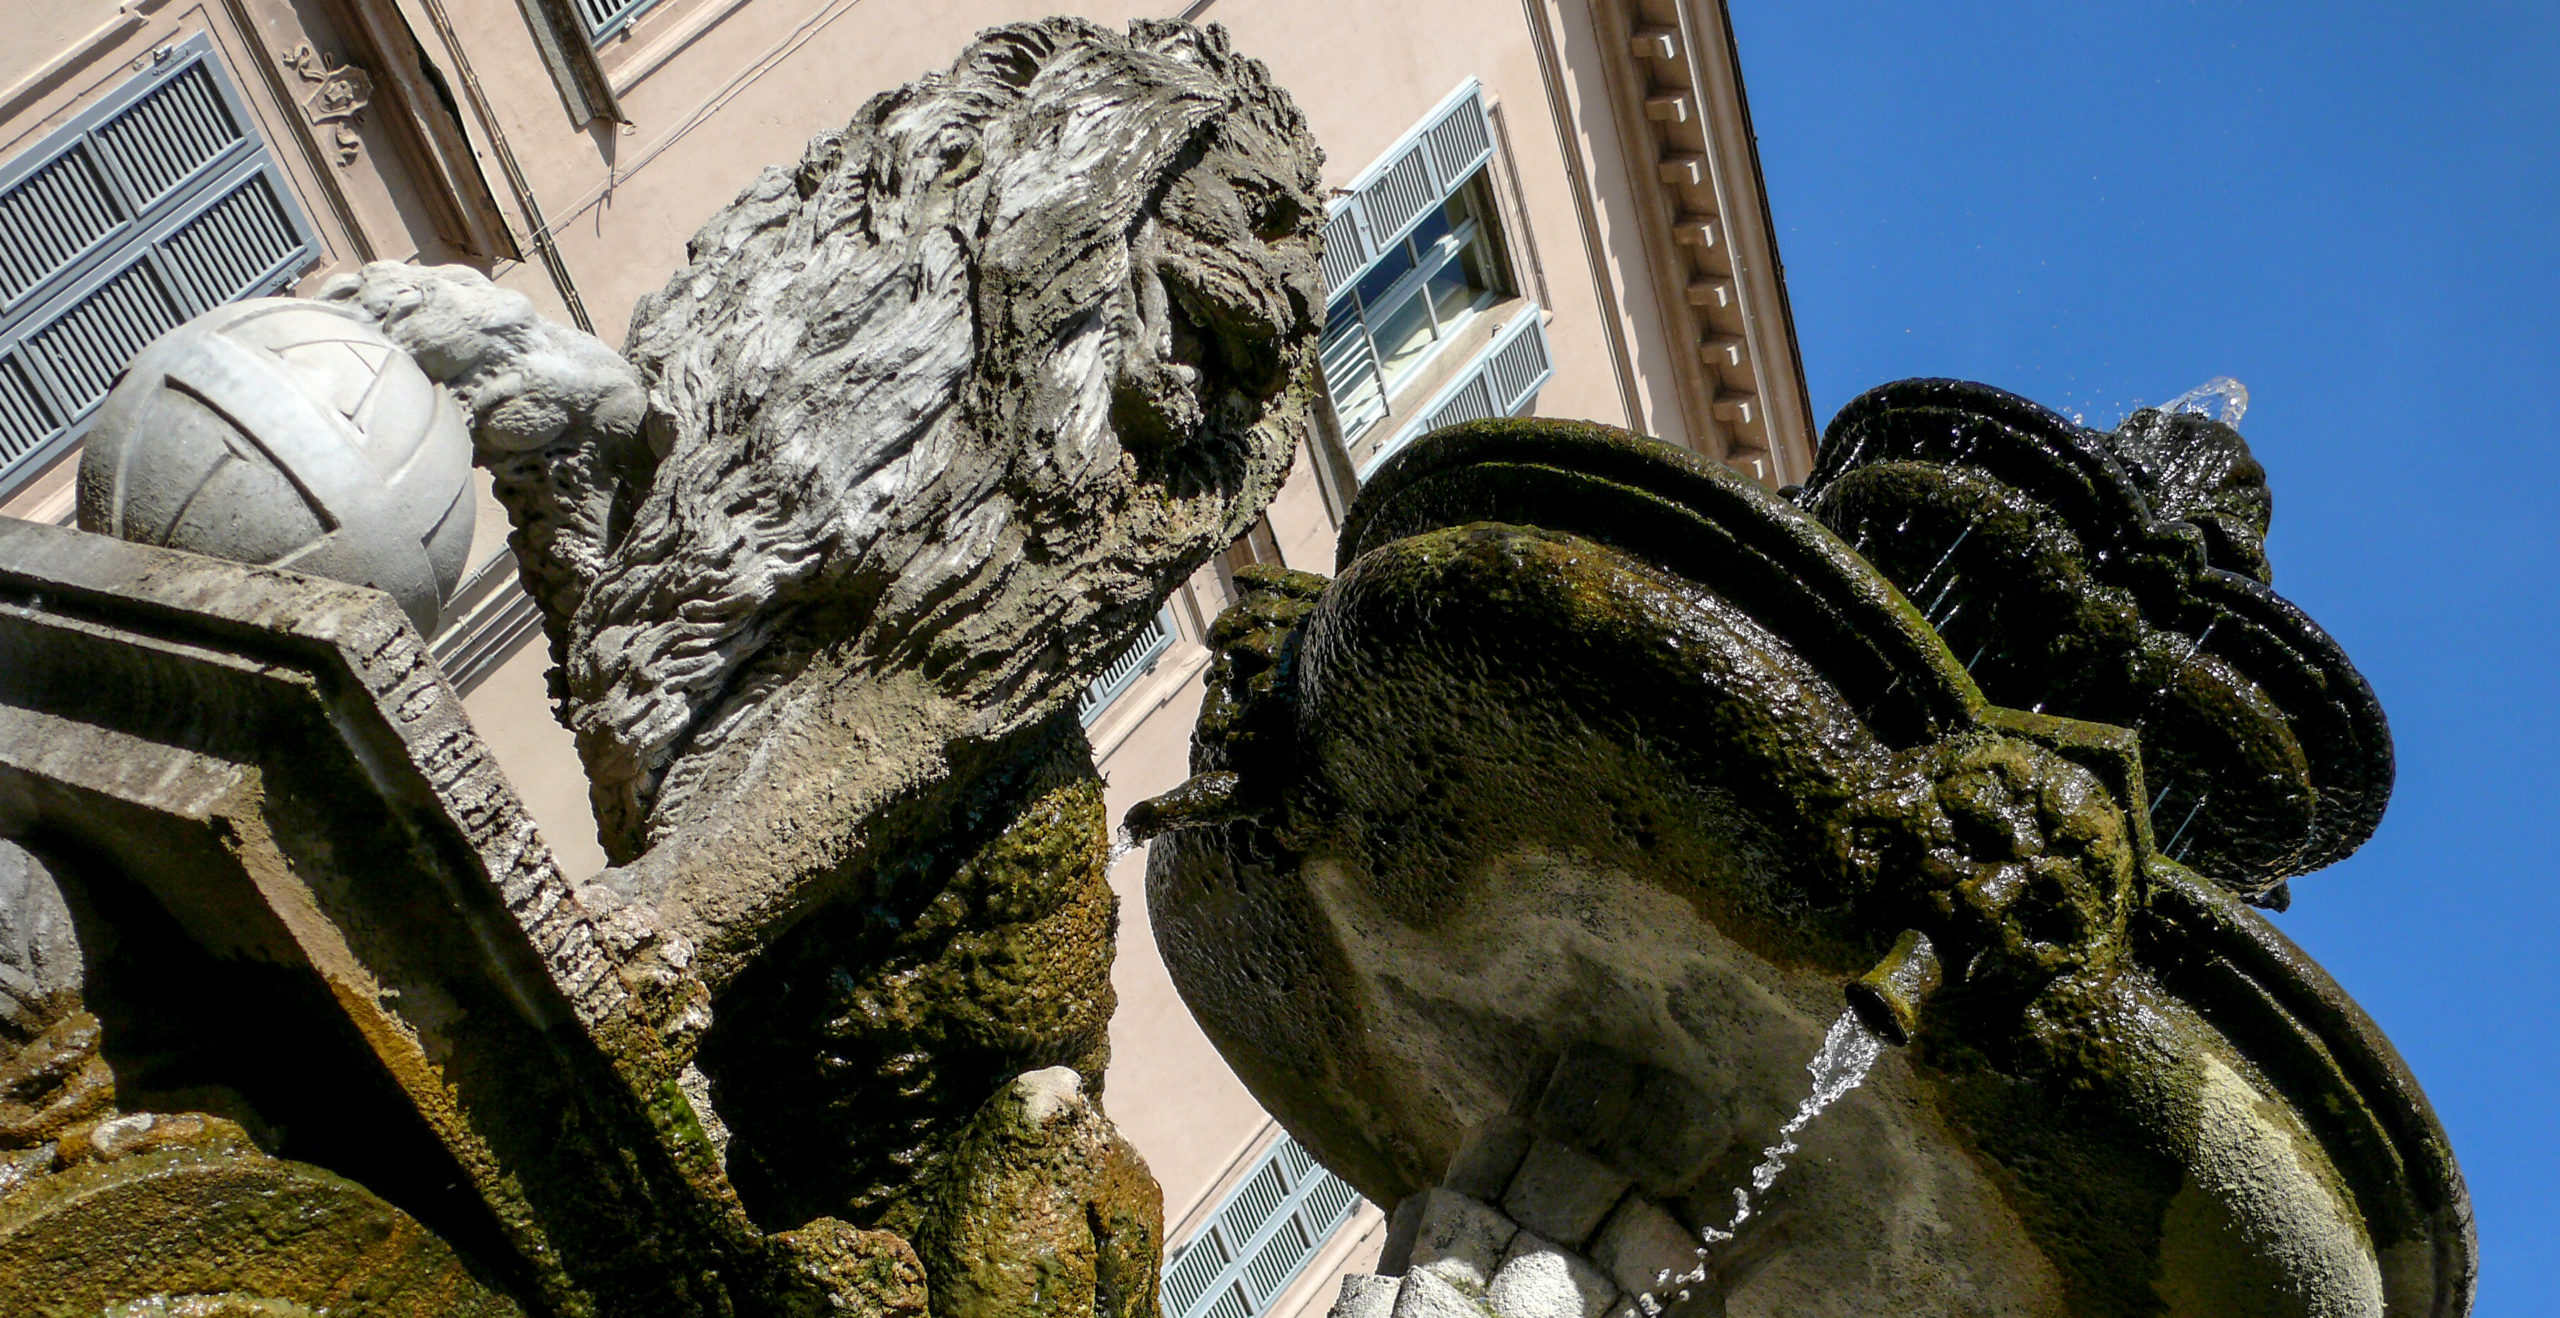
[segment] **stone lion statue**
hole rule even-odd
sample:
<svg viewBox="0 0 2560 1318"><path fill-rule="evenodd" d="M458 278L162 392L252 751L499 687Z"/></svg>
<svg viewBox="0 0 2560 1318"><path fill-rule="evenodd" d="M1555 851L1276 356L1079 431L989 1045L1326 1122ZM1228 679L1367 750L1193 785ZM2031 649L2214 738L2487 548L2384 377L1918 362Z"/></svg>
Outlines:
<svg viewBox="0 0 2560 1318"><path fill-rule="evenodd" d="M946 70L869 100L844 129L816 136L795 166L769 168L691 238L685 269L636 308L623 352L539 318L524 298L466 270L375 264L323 294L364 308L467 404L554 649L554 696L586 762L609 869L597 891L653 939L675 982L658 1024L700 1051L741 1191L770 1228L819 1215L909 1227L919 1185L971 1113L1018 1074L1065 1064L1097 1087L1106 1046L1113 909L1099 787L1073 704L1181 579L1247 528L1276 491L1306 424L1321 316L1319 152L1298 109L1219 29L1141 20L1122 33L1063 17L986 31Z"/></svg>

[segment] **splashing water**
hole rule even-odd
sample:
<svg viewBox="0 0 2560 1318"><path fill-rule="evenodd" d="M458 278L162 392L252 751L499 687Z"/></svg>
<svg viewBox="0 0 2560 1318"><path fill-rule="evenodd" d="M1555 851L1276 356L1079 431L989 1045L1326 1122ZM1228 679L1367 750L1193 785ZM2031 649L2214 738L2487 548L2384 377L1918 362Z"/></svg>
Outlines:
<svg viewBox="0 0 2560 1318"><path fill-rule="evenodd" d="M2246 387L2230 376L2218 376L2160 405L2158 411L2169 414L2188 412L2200 414L2226 425L2237 427L2248 406L2249 396Z"/></svg>
<svg viewBox="0 0 2560 1318"><path fill-rule="evenodd" d="M1818 1115L1862 1083L1884 1048L1883 1041L1860 1020L1854 1011L1846 1011L1833 1023L1807 1069L1814 1079L1812 1089L1749 1173L1750 1188L1734 1187L1735 1212L1724 1227L1703 1227L1694 1267L1677 1275L1666 1270L1655 1279L1659 1289L1679 1288L1673 1298L1685 1302L1690 1296L1689 1287L1706 1279L1706 1257L1713 1246L1733 1239L1743 1223L1755 1214L1755 1199L1766 1195L1788 1165L1787 1159L1800 1150L1796 1139ZM1653 1291L1636 1296L1636 1304L1648 1318L1661 1314L1664 1306Z"/></svg>

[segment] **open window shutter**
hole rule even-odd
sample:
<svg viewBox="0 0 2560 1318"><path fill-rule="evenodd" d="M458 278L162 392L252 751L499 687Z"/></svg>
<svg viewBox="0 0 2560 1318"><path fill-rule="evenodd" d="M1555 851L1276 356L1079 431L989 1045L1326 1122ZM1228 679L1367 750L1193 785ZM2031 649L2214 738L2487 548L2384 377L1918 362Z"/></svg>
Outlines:
<svg viewBox="0 0 2560 1318"><path fill-rule="evenodd" d="M1552 353L1544 334L1544 315L1532 305L1502 329L1486 347L1420 409L1415 420L1369 458L1359 477L1365 482L1388 458L1419 437L1435 429L1468 421L1516 415L1525 410L1554 372Z"/></svg>
<svg viewBox="0 0 2560 1318"><path fill-rule="evenodd" d="M1089 726L1121 694L1152 668L1157 660L1173 643L1175 636L1170 607L1161 610L1106 670L1091 681L1079 702L1079 718Z"/></svg>
<svg viewBox="0 0 2560 1318"><path fill-rule="evenodd" d="M131 356L158 335L215 305L281 288L308 266L319 250L308 223L205 34L159 52L154 65L45 141L0 167L0 494L70 444Z"/></svg>
<svg viewBox="0 0 2560 1318"><path fill-rule="evenodd" d="M1356 177L1348 195L1334 203L1323 230L1322 268L1330 299L1337 297L1491 158L1494 142L1480 84L1470 78ZM1385 383L1374 345L1354 317L1327 326L1321 348L1322 370L1343 434L1354 437L1387 416Z"/></svg>
<svg viewBox="0 0 2560 1318"><path fill-rule="evenodd" d="M1191 1242L1174 1253L1162 1281L1161 1300L1166 1318L1248 1318L1265 1312L1349 1217L1359 1201L1355 1190L1323 1167L1295 1139L1283 1134L1263 1155Z"/></svg>
<svg viewBox="0 0 2560 1318"><path fill-rule="evenodd" d="M1368 266L1485 163L1493 153L1493 140L1480 85L1471 78L1353 180L1350 196L1335 204L1323 231L1325 249L1322 264L1330 297L1339 294Z"/></svg>
<svg viewBox="0 0 2560 1318"><path fill-rule="evenodd" d="M1338 423L1345 435L1357 435L1385 416L1387 401L1384 377L1372 340L1360 317L1353 314L1327 323L1320 341L1321 370L1335 408Z"/></svg>
<svg viewBox="0 0 2560 1318"><path fill-rule="evenodd" d="M617 32L642 12L656 4L659 0L574 0L574 7L583 21L590 39L600 40Z"/></svg>
<svg viewBox="0 0 2560 1318"><path fill-rule="evenodd" d="M1490 346L1484 358L1483 370L1490 402L1500 415L1518 415L1554 372L1551 352L1543 331L1544 317L1533 311L1513 330Z"/></svg>
<svg viewBox="0 0 2560 1318"><path fill-rule="evenodd" d="M1364 241L1357 212L1346 203L1333 210L1322 230L1323 247L1321 269L1326 279L1329 299L1348 286L1369 263L1374 254Z"/></svg>

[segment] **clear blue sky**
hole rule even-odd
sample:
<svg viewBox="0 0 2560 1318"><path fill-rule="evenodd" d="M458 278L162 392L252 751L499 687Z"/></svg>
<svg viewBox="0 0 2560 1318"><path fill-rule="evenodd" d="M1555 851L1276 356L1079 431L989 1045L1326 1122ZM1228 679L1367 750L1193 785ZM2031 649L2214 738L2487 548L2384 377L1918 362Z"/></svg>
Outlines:
<svg viewBox="0 0 2560 1318"><path fill-rule="evenodd" d="M2398 789L2376 839L2339 867L2294 882L2295 906L2278 921L2353 992L2399 1045L2453 1136L2480 1220L2483 1318L2560 1314L2560 905L2552 880L2560 833L2560 170L2560 4L1825 4L1730 0L1816 417L1878 382L1920 374L1993 382L2099 424L2225 373L2252 390L2243 430L2272 475L2276 585L2337 635L2384 700L2398 745Z"/></svg>

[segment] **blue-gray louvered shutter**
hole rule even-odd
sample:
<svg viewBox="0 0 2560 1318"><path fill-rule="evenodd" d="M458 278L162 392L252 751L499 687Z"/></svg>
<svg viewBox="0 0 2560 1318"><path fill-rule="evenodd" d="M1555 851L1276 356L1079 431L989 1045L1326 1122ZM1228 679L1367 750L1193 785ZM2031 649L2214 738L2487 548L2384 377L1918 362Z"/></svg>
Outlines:
<svg viewBox="0 0 2560 1318"><path fill-rule="evenodd" d="M1480 84L1470 78L1394 145L1355 177L1348 196L1333 205L1324 230L1325 250L1323 266L1330 298L1351 284L1363 270L1445 200L1493 156L1493 139Z"/></svg>
<svg viewBox="0 0 2560 1318"><path fill-rule="evenodd" d="M1284 1134L1268 1148L1191 1241L1173 1251L1162 1278L1160 1297L1165 1318L1253 1318L1266 1312L1359 1206L1358 1194L1350 1186L1321 1165L1291 1137Z"/></svg>
<svg viewBox="0 0 2560 1318"><path fill-rule="evenodd" d="M1470 78L1356 177L1348 195L1332 204L1323 231L1322 269L1330 298L1336 298L1491 159L1495 147L1480 83ZM1386 383L1375 345L1355 314L1329 320L1321 346L1322 373L1345 437L1357 436L1387 415Z"/></svg>
<svg viewBox="0 0 2560 1318"><path fill-rule="evenodd" d="M642 12L654 6L659 0L575 0L574 7L585 24L591 39L599 41L619 31Z"/></svg>
<svg viewBox="0 0 2560 1318"><path fill-rule="evenodd" d="M1431 430L1464 422L1520 414L1554 373L1552 352L1544 332L1545 317L1533 303L1500 330L1486 347L1423 405L1414 421L1371 456L1358 475L1364 483L1395 453Z"/></svg>
<svg viewBox="0 0 2560 1318"><path fill-rule="evenodd" d="M128 359L151 339L213 306L282 288L305 269L320 252L309 223L205 33L155 53L151 66L37 146L0 165L0 496L73 441Z"/></svg>

